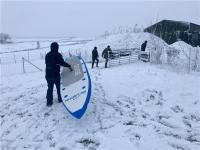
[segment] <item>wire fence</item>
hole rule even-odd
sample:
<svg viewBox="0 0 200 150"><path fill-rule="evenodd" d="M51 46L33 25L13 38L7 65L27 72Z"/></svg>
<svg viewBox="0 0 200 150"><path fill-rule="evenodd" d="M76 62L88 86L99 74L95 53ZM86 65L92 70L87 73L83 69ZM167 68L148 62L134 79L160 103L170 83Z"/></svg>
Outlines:
<svg viewBox="0 0 200 150"><path fill-rule="evenodd" d="M126 64L127 63L132 63L138 61L149 62L152 64L166 64L174 70L178 72L181 71L185 71L189 73L192 71L199 72L200 72L200 49L199 47L193 48L188 49L188 52L186 53L185 54L183 50L180 51L176 49L168 47L168 48L164 50L164 49L159 50L157 49L150 49L149 48L147 52L141 52L139 48L127 49L123 49L113 50L109 57L109 64L110 66Z"/></svg>
<svg viewBox="0 0 200 150"><path fill-rule="evenodd" d="M43 70L28 60L23 57L22 56L22 61L23 69L23 73L26 73L25 67L25 63L27 63L31 65L33 67L40 71L44 71Z"/></svg>
<svg viewBox="0 0 200 150"><path fill-rule="evenodd" d="M149 62L152 64L166 64L172 68L176 71L184 70L189 73L193 71L197 71L200 72L200 47L195 47L197 48L192 48L187 51L187 53L183 51L178 51L175 49L170 48L163 50L158 50L152 49L146 50L149 52L141 52L139 48L125 49L120 49L112 50L112 53L110 54L109 61L109 65L112 66L125 64L129 63L133 63L140 60L145 62ZM30 62L28 67L30 68L31 67L36 68L33 66L39 62L44 64L45 55L49 50L49 48L44 48L39 50L33 51L25 51L9 53L0 54L0 64L5 65L3 66L10 64L19 64L23 67L24 62L28 63L29 62ZM88 61L88 58L84 58L90 56L89 53L84 51L84 55L82 55L83 59L87 59ZM64 56L68 55L67 53L63 53ZM78 50L77 54L81 52L79 51ZM27 68L24 68L24 73L26 69ZM34 65L29 65L32 63ZM28 65L24 65L25 67ZM165 58L162 57L164 56ZM20 65L15 65L18 66Z"/></svg>
<svg viewBox="0 0 200 150"><path fill-rule="evenodd" d="M163 62L166 63L170 66L178 71L183 70L181 71L185 71L189 73L192 71L199 72L200 72L200 48L198 47L193 47L195 48L190 48L185 51L183 49L179 51L175 49L168 49L167 54L166 52L167 57L166 61Z"/></svg>

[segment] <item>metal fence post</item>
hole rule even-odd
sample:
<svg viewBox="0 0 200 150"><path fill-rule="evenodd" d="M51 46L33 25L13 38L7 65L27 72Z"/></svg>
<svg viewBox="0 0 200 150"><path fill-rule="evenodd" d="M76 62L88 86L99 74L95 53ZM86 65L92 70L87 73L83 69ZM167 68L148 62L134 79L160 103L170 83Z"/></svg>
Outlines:
<svg viewBox="0 0 200 150"><path fill-rule="evenodd" d="M191 47L189 50L189 56L188 60L189 58L188 67L188 73L190 73L191 65Z"/></svg>
<svg viewBox="0 0 200 150"><path fill-rule="evenodd" d="M30 58L29 53L29 49L28 51L28 59L30 62L30 59L29 56Z"/></svg>
<svg viewBox="0 0 200 150"><path fill-rule="evenodd" d="M16 60L15 53L13 54L14 60L15 65L17 63Z"/></svg>
<svg viewBox="0 0 200 150"><path fill-rule="evenodd" d="M119 66L121 62L120 63L121 55L121 51L119 51Z"/></svg>
<svg viewBox="0 0 200 150"><path fill-rule="evenodd" d="M198 58L198 47L195 47L197 48L193 50L195 50L195 54L194 63L193 69L195 72L197 68Z"/></svg>
<svg viewBox="0 0 200 150"><path fill-rule="evenodd" d="M24 61L24 57L22 57L22 61L23 69L23 73L25 73L25 68Z"/></svg>

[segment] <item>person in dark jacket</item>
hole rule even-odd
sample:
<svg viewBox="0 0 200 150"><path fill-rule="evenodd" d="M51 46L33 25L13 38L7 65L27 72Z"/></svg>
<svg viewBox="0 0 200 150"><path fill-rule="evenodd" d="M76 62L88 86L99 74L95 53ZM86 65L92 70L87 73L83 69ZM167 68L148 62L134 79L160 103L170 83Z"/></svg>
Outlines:
<svg viewBox="0 0 200 150"><path fill-rule="evenodd" d="M145 41L141 46L141 51L145 51L147 45L147 41Z"/></svg>
<svg viewBox="0 0 200 150"><path fill-rule="evenodd" d="M109 45L108 45L106 49L103 50L102 55L102 56L105 60L105 68L107 68L107 64L108 62L109 56L112 52L112 51Z"/></svg>
<svg viewBox="0 0 200 150"><path fill-rule="evenodd" d="M60 90L60 66L67 67L72 71L72 69L70 65L64 61L63 57L62 56L58 51L59 47L58 43L54 42L52 42L50 47L51 51L47 53L45 57L46 69L46 73L45 77L47 81L48 86L46 98L47 98L47 106L51 106L53 103L53 88L55 83L57 91L58 98L58 102L62 102L62 100Z"/></svg>
<svg viewBox="0 0 200 150"><path fill-rule="evenodd" d="M96 59L96 67L98 67L98 63L99 61L98 57L99 57L97 49L97 47L94 47L93 51L92 49L92 69L93 67Z"/></svg>

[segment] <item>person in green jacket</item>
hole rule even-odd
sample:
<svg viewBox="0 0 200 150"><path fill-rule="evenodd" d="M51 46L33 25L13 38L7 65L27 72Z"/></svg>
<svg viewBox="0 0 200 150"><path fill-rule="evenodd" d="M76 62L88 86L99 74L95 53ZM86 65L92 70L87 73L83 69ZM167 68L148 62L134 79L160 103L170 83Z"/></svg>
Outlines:
<svg viewBox="0 0 200 150"><path fill-rule="evenodd" d="M107 48L104 49L102 53L102 56L105 60L105 68L107 68L107 65L109 57L112 52L112 51L109 45L108 44Z"/></svg>

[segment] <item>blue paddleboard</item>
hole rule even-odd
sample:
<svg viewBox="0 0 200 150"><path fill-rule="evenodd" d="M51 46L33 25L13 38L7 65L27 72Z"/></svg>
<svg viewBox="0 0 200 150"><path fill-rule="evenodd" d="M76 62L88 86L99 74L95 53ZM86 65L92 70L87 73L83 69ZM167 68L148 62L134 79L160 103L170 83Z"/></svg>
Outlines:
<svg viewBox="0 0 200 150"><path fill-rule="evenodd" d="M65 107L69 112L71 115L78 119L79 119L82 117L86 110L91 96L91 81L89 73L86 65L82 58L79 56L74 56L69 58L68 59L67 57L66 62L72 66L73 71L72 72L68 69L70 68L63 68L62 72L61 73L61 92L63 103Z"/></svg>

